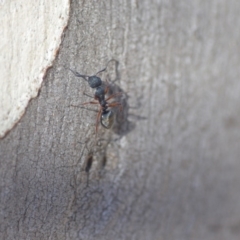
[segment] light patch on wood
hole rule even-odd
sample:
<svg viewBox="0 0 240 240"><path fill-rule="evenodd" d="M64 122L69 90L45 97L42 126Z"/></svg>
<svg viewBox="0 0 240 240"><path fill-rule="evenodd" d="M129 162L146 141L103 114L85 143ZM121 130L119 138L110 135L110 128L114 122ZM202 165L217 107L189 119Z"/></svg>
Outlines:
<svg viewBox="0 0 240 240"><path fill-rule="evenodd" d="M18 121L24 113L30 99L36 97L45 73L47 69L52 63L55 57L61 42L61 38L63 31L67 24L69 16L69 0L53 0L49 1L43 0L38 0L34 1L28 0L0 0L0 51L0 72L1 76L0 81L0 137L3 137Z"/></svg>

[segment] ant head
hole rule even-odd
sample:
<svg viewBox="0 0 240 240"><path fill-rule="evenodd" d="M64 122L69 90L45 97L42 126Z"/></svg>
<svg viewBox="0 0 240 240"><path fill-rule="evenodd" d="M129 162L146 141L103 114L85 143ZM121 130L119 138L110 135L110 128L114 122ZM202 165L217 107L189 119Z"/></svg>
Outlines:
<svg viewBox="0 0 240 240"><path fill-rule="evenodd" d="M109 111L104 112L106 113L102 113L101 118L101 123L103 127L108 129L112 127L114 120L114 115L113 111L109 110Z"/></svg>
<svg viewBox="0 0 240 240"><path fill-rule="evenodd" d="M100 78L96 76L91 76L89 77L88 78L88 82L90 87L92 88L96 88L102 85L102 81L101 78Z"/></svg>

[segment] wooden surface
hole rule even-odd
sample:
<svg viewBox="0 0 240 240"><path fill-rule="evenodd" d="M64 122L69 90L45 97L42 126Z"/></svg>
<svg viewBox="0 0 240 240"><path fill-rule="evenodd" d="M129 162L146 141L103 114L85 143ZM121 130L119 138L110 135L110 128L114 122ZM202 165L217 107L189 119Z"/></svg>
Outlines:
<svg viewBox="0 0 240 240"><path fill-rule="evenodd" d="M0 227L1 239L107 239L178 240L212 240L239 239L240 233L240 119L240 66L239 32L240 24L240 2L236 0L190 1L153 1L71 1L71 16L55 65L49 70L38 97L32 100L25 115L17 125L0 143L1 162L0 173L1 180ZM83 93L92 91L84 80L77 78L63 67L69 67L83 74L94 74L105 66L108 60L114 58L119 61L119 66L111 65L109 75L112 80L119 75L120 79L115 84L124 91L124 124L120 131L106 131L100 127L98 134L101 141L96 140L95 130L96 112L70 106L90 100Z"/></svg>
<svg viewBox="0 0 240 240"><path fill-rule="evenodd" d="M0 138L3 138L7 132L9 132L24 114L30 100L37 96L47 69L53 65L61 43L63 31L67 25L69 17L69 11L70 5L69 0L58 0L46 1L38 0L34 1L30 0L14 0L8 1L2 0L0 3L0 24L1 28L0 47L0 112Z"/></svg>

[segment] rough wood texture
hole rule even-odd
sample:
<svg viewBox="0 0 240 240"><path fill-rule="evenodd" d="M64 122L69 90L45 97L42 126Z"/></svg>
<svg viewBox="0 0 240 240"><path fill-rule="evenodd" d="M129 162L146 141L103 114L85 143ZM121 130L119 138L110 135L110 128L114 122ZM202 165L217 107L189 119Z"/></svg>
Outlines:
<svg viewBox="0 0 240 240"><path fill-rule="evenodd" d="M56 64L48 73L38 97L31 102L25 115L17 126L1 142L1 161L0 174L1 180L0 229L1 239L138 239L145 240L178 239L212 240L239 239L240 233L240 146L240 104L240 50L239 46L240 32L240 2L236 0L190 1L159 1L152 1L72 1L70 22L65 34ZM83 95L84 90L91 92L86 83L62 67L67 66L86 74L92 74L104 67L107 61L112 58L118 59L120 79L116 84L130 96L127 100L128 125L121 135L100 128L99 136L104 135L104 140L95 148L95 112L69 106L83 102L90 98Z"/></svg>

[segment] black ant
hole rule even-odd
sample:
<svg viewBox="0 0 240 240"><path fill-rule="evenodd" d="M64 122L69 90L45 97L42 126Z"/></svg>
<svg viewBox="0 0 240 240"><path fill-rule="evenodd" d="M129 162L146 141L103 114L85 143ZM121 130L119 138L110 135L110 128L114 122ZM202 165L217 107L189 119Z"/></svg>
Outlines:
<svg viewBox="0 0 240 240"><path fill-rule="evenodd" d="M104 84L100 77L96 76L98 74L106 70L109 62L113 60L110 60L105 68L101 70L94 75L93 76L83 75L69 68L68 68L76 77L80 77L87 81L90 87L96 90L94 94L94 99L98 101L92 101L83 103L82 105L91 104L100 104L100 109L97 116L96 127L96 133L98 130L98 125L100 120L102 126L107 129L109 129L112 127L114 120L114 112L110 109L108 108L119 107L122 109L122 104L119 102L114 102L108 103L109 100L122 94L121 92L110 95L106 100L105 97L107 93L108 93L110 88L108 84ZM92 96L87 95L90 97Z"/></svg>

